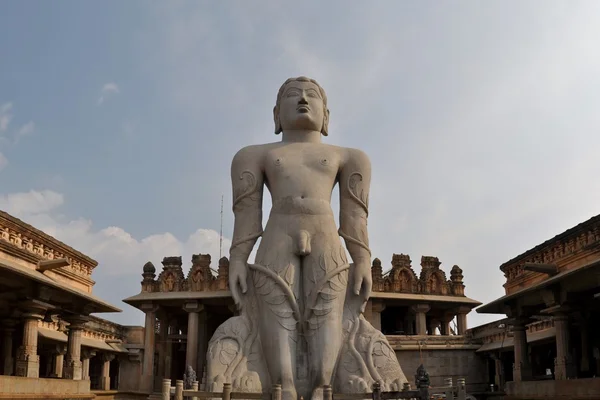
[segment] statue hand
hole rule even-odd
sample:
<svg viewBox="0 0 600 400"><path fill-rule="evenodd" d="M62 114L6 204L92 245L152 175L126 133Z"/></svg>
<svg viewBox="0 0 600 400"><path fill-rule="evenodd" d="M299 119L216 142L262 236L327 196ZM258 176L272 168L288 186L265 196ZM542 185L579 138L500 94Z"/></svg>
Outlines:
<svg viewBox="0 0 600 400"><path fill-rule="evenodd" d="M363 262L355 264L354 275L354 285L353 290L355 295L362 297L362 301L361 312L363 312L367 302L371 294L372 286L372 281L371 268L368 262Z"/></svg>
<svg viewBox="0 0 600 400"><path fill-rule="evenodd" d="M229 284L233 299L235 303L238 310L241 310L242 306L242 294L245 294L247 291L247 270L248 268L245 262L238 261L230 263L229 274Z"/></svg>

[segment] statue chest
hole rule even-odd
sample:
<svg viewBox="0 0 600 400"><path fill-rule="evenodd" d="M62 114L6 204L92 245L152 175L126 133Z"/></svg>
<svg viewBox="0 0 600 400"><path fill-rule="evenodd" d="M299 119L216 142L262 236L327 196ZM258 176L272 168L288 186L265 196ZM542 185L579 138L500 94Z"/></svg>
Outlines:
<svg viewBox="0 0 600 400"><path fill-rule="evenodd" d="M270 180L298 178L302 180L309 178L328 178L335 179L339 170L339 157L335 154L327 154L323 152L317 152L313 153L305 151L301 152L285 152L273 152L267 155L265 162L265 171Z"/></svg>

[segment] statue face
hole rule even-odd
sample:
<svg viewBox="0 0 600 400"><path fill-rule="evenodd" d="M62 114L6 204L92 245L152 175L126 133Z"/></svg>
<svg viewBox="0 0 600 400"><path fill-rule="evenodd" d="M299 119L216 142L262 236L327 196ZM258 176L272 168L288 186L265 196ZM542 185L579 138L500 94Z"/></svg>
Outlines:
<svg viewBox="0 0 600 400"><path fill-rule="evenodd" d="M292 81L286 85L279 106L279 119L283 130L310 130L321 131L324 123L325 112L323 99L317 86L313 82Z"/></svg>

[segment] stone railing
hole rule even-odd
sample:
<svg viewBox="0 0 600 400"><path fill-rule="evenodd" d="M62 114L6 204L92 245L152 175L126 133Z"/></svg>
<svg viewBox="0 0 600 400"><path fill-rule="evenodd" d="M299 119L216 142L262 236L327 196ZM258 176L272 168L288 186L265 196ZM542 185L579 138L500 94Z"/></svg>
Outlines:
<svg viewBox="0 0 600 400"><path fill-rule="evenodd" d="M429 400L442 394L446 400L467 400L465 378L458 378L456 386L454 386L451 378L446 380L446 384L442 387L430 387L426 377L426 381L417 381L417 389L412 390L409 383L405 383L401 391L382 391L379 381L374 383L372 392L346 394L342 393L334 394L331 385L325 385L323 389L323 400L376 400L401 399L412 400ZM281 384L273 385L270 393L233 392L231 383L223 383L223 392L210 392L198 391L198 381L192 382L192 388L184 391L184 380L176 380L176 386L171 386L171 379L164 379L161 392L162 400L202 400L213 399L230 400L234 399L257 400L282 400Z"/></svg>
<svg viewBox="0 0 600 400"><path fill-rule="evenodd" d="M481 345L481 341L475 340L469 335L405 335L385 335L390 345L393 349L398 351L405 350L429 350L452 349L478 349Z"/></svg>

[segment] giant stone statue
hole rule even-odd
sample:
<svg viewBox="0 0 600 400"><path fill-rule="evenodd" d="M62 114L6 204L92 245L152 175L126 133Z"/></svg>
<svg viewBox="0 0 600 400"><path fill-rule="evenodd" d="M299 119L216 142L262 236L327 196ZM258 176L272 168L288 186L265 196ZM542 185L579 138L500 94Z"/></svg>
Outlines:
<svg viewBox="0 0 600 400"><path fill-rule="evenodd" d="M234 231L230 254L229 282L233 298L240 313L218 327L210 342L207 356L207 391L221 391L224 382L231 383L234 392L269 392L272 384L281 384L283 400L296 400L300 396L314 400L323 399L323 385L332 385L335 393L369 392L374 382L379 382L383 390L400 390L406 380L395 354L383 334L361 316L372 288L371 263L367 226L369 190L371 175L370 161L363 151L323 144L320 137L328 135L329 113L325 91L314 79L300 77L287 80L280 88L274 110L275 134L282 134L282 142L244 147L234 157L231 168L233 191ZM272 208L264 231L262 225L262 203L265 185L272 195ZM336 225L330 202L333 188L339 182L340 203L339 230ZM258 237L262 237L253 265L247 262ZM348 260L339 236L344 240L353 263Z"/></svg>

